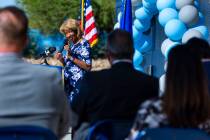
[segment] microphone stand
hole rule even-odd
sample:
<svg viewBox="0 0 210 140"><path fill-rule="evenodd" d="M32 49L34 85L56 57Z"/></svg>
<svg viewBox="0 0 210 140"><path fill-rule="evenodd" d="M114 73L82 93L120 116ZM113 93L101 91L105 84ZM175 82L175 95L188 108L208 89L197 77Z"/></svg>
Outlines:
<svg viewBox="0 0 210 140"><path fill-rule="evenodd" d="M41 60L43 60L45 61L40 63L43 65L49 65L49 63L48 63L46 58L49 56L43 56L42 55Z"/></svg>

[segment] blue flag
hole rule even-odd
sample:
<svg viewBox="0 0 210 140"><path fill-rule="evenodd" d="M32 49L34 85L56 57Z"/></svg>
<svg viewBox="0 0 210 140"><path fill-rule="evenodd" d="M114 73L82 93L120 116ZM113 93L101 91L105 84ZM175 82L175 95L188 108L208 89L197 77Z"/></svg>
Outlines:
<svg viewBox="0 0 210 140"><path fill-rule="evenodd" d="M120 22L120 29L125 30L131 33L132 35L132 7L131 0L122 0L122 4L121 8L122 16Z"/></svg>

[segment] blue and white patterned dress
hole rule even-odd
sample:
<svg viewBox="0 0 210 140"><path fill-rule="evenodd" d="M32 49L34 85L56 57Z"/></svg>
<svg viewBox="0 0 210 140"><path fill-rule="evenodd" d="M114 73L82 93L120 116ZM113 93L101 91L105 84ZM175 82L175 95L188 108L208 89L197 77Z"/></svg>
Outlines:
<svg viewBox="0 0 210 140"><path fill-rule="evenodd" d="M64 72L65 90L68 96L69 100L71 100L73 96L73 94L77 93L78 89L77 88L77 83L84 75L86 71L85 70L81 68L70 60L70 59L65 56L64 57L64 63L65 65ZM87 40L83 39L81 39L78 43L71 45L70 49L72 57L80 60L85 62L86 64L91 65L92 63L90 55L90 46Z"/></svg>
<svg viewBox="0 0 210 140"><path fill-rule="evenodd" d="M142 103L137 113L136 120L135 118L134 124L130 132L130 135L124 140L135 140L137 137L141 132L143 130L146 128L154 128L170 126L168 120L167 116L163 111L163 103L162 99L150 99L152 100L148 100ZM206 122L203 122L196 127L210 134L210 119L207 119Z"/></svg>

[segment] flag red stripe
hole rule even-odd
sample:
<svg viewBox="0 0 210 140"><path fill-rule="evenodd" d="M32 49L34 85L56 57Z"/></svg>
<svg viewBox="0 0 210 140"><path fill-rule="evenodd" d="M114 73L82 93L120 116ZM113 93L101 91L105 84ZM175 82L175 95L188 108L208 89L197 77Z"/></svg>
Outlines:
<svg viewBox="0 0 210 140"><path fill-rule="evenodd" d="M94 34L89 41L91 45L92 42L98 38L98 35L96 34Z"/></svg>
<svg viewBox="0 0 210 140"><path fill-rule="evenodd" d="M91 30L95 28L95 22L93 22L90 26L85 28L85 32L86 36L90 31L91 33Z"/></svg>
<svg viewBox="0 0 210 140"><path fill-rule="evenodd" d="M92 11L90 12L86 15L86 21L87 21L94 16Z"/></svg>
<svg viewBox="0 0 210 140"><path fill-rule="evenodd" d="M85 33L85 38L88 39L88 40L91 45L96 43L96 42L98 38L97 32L95 24L94 15L91 5L90 5L90 1L87 1L87 5L88 3L89 5L86 9L85 18L86 25L85 26L85 31L84 29Z"/></svg>

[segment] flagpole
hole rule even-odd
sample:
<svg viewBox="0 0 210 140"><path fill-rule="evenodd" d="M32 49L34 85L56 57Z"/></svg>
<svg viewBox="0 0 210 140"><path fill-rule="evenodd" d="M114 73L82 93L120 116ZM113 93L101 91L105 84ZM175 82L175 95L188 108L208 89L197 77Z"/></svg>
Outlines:
<svg viewBox="0 0 210 140"><path fill-rule="evenodd" d="M84 28L84 5L85 7L84 2L86 0L81 0L81 28L83 32Z"/></svg>

